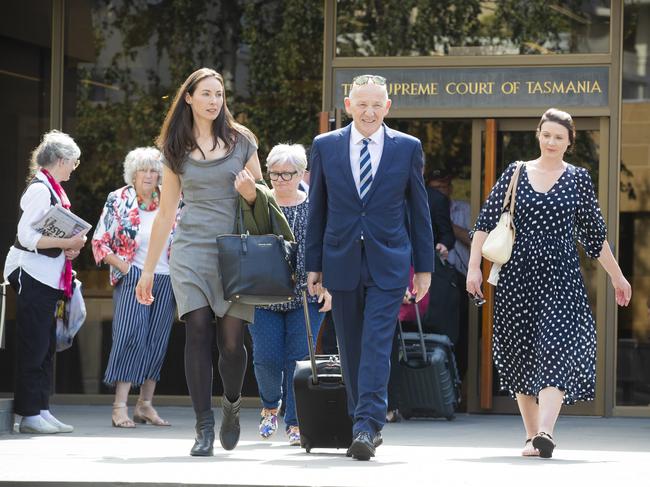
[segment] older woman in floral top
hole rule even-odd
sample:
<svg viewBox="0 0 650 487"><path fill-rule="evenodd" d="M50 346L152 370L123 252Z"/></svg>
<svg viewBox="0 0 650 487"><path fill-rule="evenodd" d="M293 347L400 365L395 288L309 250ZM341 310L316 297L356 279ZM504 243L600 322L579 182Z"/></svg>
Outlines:
<svg viewBox="0 0 650 487"><path fill-rule="evenodd" d="M135 422L153 424L159 426L169 426L168 422L160 418L152 404L153 395L164 359L175 312L175 303L170 280L168 262L171 236L155 270L154 286L156 301L151 307L137 303L134 290L141 273L148 248L152 225L158 211L162 173L161 153L153 147L136 148L128 154L124 162L124 179L127 185L110 193L105 204L93 237L92 246L95 259L98 265L103 262L110 265L110 281L114 289L114 312L112 332L113 341L108 365L104 378L104 383L116 387L112 413L112 423L114 427L130 428L135 427ZM126 403L131 386L140 387L140 393L133 415L133 421L129 417Z"/></svg>

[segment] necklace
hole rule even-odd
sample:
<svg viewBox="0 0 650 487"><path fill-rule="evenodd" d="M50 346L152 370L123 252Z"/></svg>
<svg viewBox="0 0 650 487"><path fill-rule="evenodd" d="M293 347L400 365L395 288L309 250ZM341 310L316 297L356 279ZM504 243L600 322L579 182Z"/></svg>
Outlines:
<svg viewBox="0 0 650 487"><path fill-rule="evenodd" d="M149 204L145 203L143 199L140 195L137 195L138 206L141 210L148 211L152 211L158 208L159 204L159 195L157 191L153 191Z"/></svg>
<svg viewBox="0 0 650 487"><path fill-rule="evenodd" d="M301 197L299 192L294 199L293 204L283 205L278 202L278 203L282 208L284 213L288 220L292 220L290 224L291 228L291 232L295 235L294 230L296 222L298 215L298 207L301 203L300 201ZM284 209L293 208L290 212L292 218L289 218ZM273 189L273 196L275 197L277 203L277 193Z"/></svg>

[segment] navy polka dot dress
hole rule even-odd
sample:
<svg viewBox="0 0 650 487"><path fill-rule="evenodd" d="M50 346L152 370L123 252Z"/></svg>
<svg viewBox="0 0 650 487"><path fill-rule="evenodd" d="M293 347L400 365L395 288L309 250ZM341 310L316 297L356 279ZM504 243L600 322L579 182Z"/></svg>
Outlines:
<svg viewBox="0 0 650 487"><path fill-rule="evenodd" d="M576 240L591 258L599 257L606 234L606 229L588 170L570 165L546 194L535 191L529 182L525 165L520 172L515 204L516 237L511 258L501 269L495 296L493 342L493 355L500 379L500 386L514 397L515 393L537 396L541 389L551 386L564 390L564 404L594 399L595 391L596 349L595 323L590 309L579 263ZM516 167L514 162L503 173L482 209L474 230L491 231L497 224L507 187Z"/></svg>

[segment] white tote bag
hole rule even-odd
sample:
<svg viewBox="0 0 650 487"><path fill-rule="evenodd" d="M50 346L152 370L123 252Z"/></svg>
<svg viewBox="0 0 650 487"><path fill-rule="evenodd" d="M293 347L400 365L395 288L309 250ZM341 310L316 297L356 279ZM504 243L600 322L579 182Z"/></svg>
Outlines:
<svg viewBox="0 0 650 487"><path fill-rule="evenodd" d="M517 166L512 176L508 187L506 193L502 207L502 213L496 226L488 235L482 247L481 252L483 257L496 264L503 265L510 259L514 243L515 235L514 214L517 184L519 175L523 162L517 162ZM510 202L508 211L505 211Z"/></svg>
<svg viewBox="0 0 650 487"><path fill-rule="evenodd" d="M56 317L56 352L65 350L72 345L74 337L84 323L86 318L86 309L81 290L81 281L75 279L74 284L73 293L70 299L59 301L63 304L57 306Z"/></svg>

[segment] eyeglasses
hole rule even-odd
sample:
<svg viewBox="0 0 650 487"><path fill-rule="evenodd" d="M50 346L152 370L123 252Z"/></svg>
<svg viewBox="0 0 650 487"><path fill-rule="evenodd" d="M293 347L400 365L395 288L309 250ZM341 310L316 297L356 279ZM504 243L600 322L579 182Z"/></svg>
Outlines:
<svg viewBox="0 0 650 487"><path fill-rule="evenodd" d="M384 77L376 75L360 75L353 78L352 83L355 85L361 85L368 84L371 80L373 84L380 85L386 85L387 80Z"/></svg>
<svg viewBox="0 0 650 487"><path fill-rule="evenodd" d="M471 300L472 298L473 304L477 307L479 307L486 303L486 300L476 295L473 295L469 293L468 294Z"/></svg>
<svg viewBox="0 0 650 487"><path fill-rule="evenodd" d="M80 161L78 158L77 160L73 162L73 168L75 169L80 165Z"/></svg>
<svg viewBox="0 0 650 487"><path fill-rule="evenodd" d="M297 171L289 172L274 172L270 171L269 173L269 177L272 181L276 181L280 178L284 181L289 181L298 173Z"/></svg>

